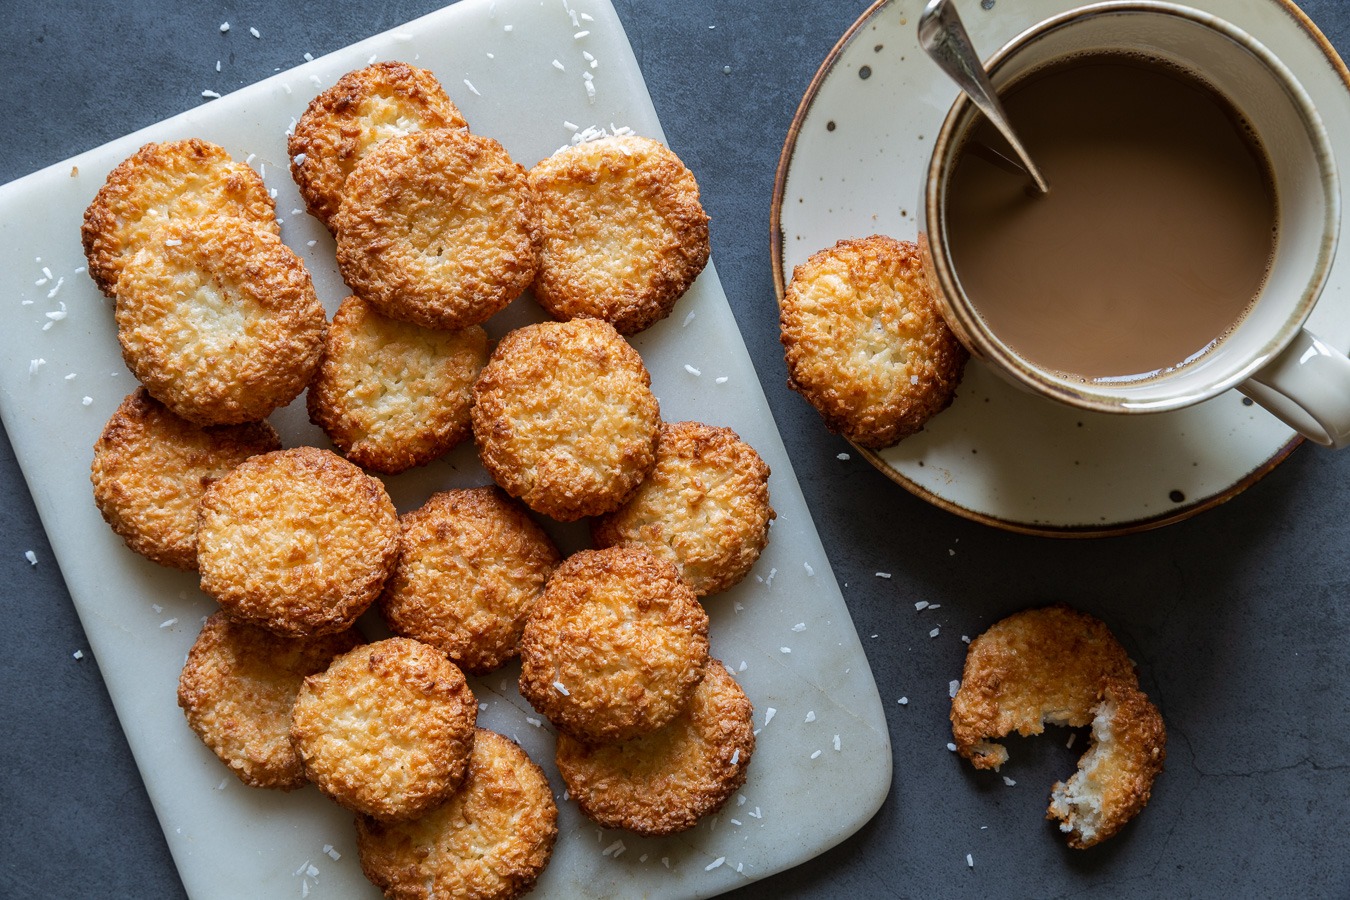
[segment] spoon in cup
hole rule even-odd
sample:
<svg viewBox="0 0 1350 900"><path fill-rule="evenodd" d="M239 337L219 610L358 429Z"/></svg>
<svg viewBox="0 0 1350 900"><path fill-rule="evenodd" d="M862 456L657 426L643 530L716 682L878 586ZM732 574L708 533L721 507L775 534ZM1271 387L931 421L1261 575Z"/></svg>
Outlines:
<svg viewBox="0 0 1350 900"><path fill-rule="evenodd" d="M918 22L919 43L925 51L971 100L1005 138L1021 162L1021 168L1029 175L1040 193L1048 192L1049 186L1009 123L1004 109L972 45L967 32L954 5L948 0L929 0Z"/></svg>

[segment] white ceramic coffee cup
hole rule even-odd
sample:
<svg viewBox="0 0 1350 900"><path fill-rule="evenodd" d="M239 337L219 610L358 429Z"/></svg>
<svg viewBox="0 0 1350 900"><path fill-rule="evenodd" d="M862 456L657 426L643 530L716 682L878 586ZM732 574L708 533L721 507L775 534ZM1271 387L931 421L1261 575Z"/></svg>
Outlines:
<svg viewBox="0 0 1350 900"><path fill-rule="evenodd" d="M1350 359L1302 327L1323 290L1335 253L1340 225L1340 187L1333 153L1324 127L1304 89L1278 59L1250 35L1210 13L1159 0L1110 0L1081 7L1034 26L1010 41L985 64L999 89L1026 73L1070 56L1096 52L1135 52L1170 61L1200 76L1245 116L1267 153L1276 186L1278 228L1272 262L1265 284L1244 318L1223 340L1196 360L1145 380L1114 382L1078 378L1031 364L991 330L963 289L945 239L945 192L965 137L979 113L964 94L955 102L938 135L927 172L921 206L920 241L928 274L946 319L970 351L1015 384L1076 407L1107 412L1142 413L1179 409L1236 387L1309 439L1333 448L1350 445Z"/></svg>

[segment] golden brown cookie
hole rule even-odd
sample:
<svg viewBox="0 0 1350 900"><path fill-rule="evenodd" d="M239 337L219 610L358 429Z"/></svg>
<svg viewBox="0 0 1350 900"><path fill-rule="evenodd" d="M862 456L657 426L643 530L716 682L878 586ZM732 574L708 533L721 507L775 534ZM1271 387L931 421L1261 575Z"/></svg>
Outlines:
<svg viewBox="0 0 1350 900"><path fill-rule="evenodd" d="M928 420L951 404L968 355L939 314L924 274L916 245L876 235L861 239L840 241L832 248L817 253L795 269L780 307L781 337L789 373L788 383L815 407L831 430L866 448L887 447L920 430Z"/></svg>
<svg viewBox="0 0 1350 900"><path fill-rule="evenodd" d="M307 676L297 696L291 720L291 738L308 777L326 795L345 808L386 821L412 819L445 802L463 782L474 740L477 702L461 671L434 647L409 639L396 637L361 646L335 659L322 674Z"/></svg>
<svg viewBox="0 0 1350 900"><path fill-rule="evenodd" d="M194 138L181 141L147 144L112 170L85 213L81 233L89 273L103 294L113 297L123 262L143 246L151 233L168 221L191 222L216 214L239 218L278 236L274 202L260 176L247 165L233 161L222 147Z"/></svg>
<svg viewBox="0 0 1350 900"><path fill-rule="evenodd" d="M676 565L685 580L699 597L726 589L743 580L767 544L770 521L776 516L769 502L767 483L770 471L758 454L731 429L690 422L661 425L656 465L632 498L617 510L593 521L592 532L598 548L629 542L638 543Z"/></svg>
<svg viewBox="0 0 1350 900"><path fill-rule="evenodd" d="M515 330L502 338L475 386L471 422L483 464L497 483L536 511L564 522L608 512L625 502L653 466L660 419L659 406L650 389L650 377L638 353L607 323L590 318L565 322L544 322Z"/></svg>
<svg viewBox="0 0 1350 900"><path fill-rule="evenodd" d="M953 699L951 717L957 750L978 768L997 768L1008 759L1005 747L990 740L1016 730L1023 735L1040 734L1045 723L1077 727L1092 724L1092 741L1070 780L1054 784L1047 818L1058 819L1071 847L1083 850L1112 836L1146 805L1165 758L1166 731L1160 713L1139 688L1133 664L1107 627L1094 617L1060 605L1020 612L1001 620L970 644L962 683Z"/></svg>
<svg viewBox="0 0 1350 900"><path fill-rule="evenodd" d="M522 696L558 728L589 744L625 740L659 729L682 711L701 678L708 658L708 617L673 565L636 545L575 553L557 569L527 619L520 647L522 666L519 686Z"/></svg>
<svg viewBox="0 0 1350 900"><path fill-rule="evenodd" d="M1062 604L1018 612L996 623L969 644L961 686L952 701L951 718L957 751L979 769L998 769L1007 759L1007 749L991 740L1016 731L1023 736L1042 733L1045 723L1081 727L1091 723L1104 679L1110 676L1137 684L1133 663L1104 622Z"/></svg>
<svg viewBox="0 0 1350 900"><path fill-rule="evenodd" d="M467 124L437 79L430 71L396 61L385 61L348 73L311 101L288 140L291 173L309 212L328 227L341 204L342 190L348 175L373 146L388 138L422 130L444 127L467 128Z"/></svg>
<svg viewBox="0 0 1350 900"><path fill-rule="evenodd" d="M201 424L231 424L260 420L301 394L318 365L327 323L304 263L275 235L237 218L218 216L197 221L170 221L147 237L135 256L125 261L117 286L116 318L123 359L149 392L179 416Z"/></svg>
<svg viewBox="0 0 1350 900"><path fill-rule="evenodd" d="M562 733L557 736L557 764L569 793L586 816L606 828L622 828L647 836L667 835L692 828L701 818L717 810L745 782L748 765L755 746L751 703L720 661L709 660L706 673L685 710L671 723L654 733L625 742L590 747Z"/></svg>
<svg viewBox="0 0 1350 900"><path fill-rule="evenodd" d="M328 330L322 361L306 395L310 419L322 428L348 459L375 472L396 473L427 463L449 451L470 434L469 411L474 383L488 356L486 332L477 325L455 332L428 329L386 317L360 298L352 296L342 302Z"/></svg>
<svg viewBox="0 0 1350 900"><path fill-rule="evenodd" d="M448 802L413 821L389 824L366 817L357 818L357 844L364 873L386 896L398 900L434 900L441 897L469 900L510 900L528 893L549 861L557 832L557 808L545 775L517 744L492 731L477 729L465 782Z"/></svg>
<svg viewBox="0 0 1350 900"><path fill-rule="evenodd" d="M91 475L95 502L106 521L132 550L163 566L192 571L197 569L197 528L198 502L208 486L251 456L280 449L278 434L266 423L203 427L179 418L152 397L141 387L124 399L95 443Z"/></svg>
<svg viewBox="0 0 1350 900"><path fill-rule="evenodd" d="M710 253L708 218L701 205L696 179L675 154L657 141L634 135L604 137L566 147L535 165L529 176L535 192L542 243L539 272L533 288L537 300L556 318L592 317L607 320L622 334L633 334L666 317L705 266Z"/></svg>
<svg viewBox="0 0 1350 900"><path fill-rule="evenodd" d="M1060 820L1060 830L1069 834L1068 846L1084 850L1114 835L1148 804L1154 779L1161 773L1166 754L1166 733L1162 718L1156 707L1130 680L1108 675L1093 711L1091 744L1068 782L1057 782L1053 788L1047 818Z"/></svg>
<svg viewBox="0 0 1350 900"><path fill-rule="evenodd" d="M400 560L380 599L381 612L392 631L436 646L469 673L486 674L516 655L525 619L561 558L548 534L529 517L524 507L494 486L438 492L420 508L401 516Z"/></svg>
<svg viewBox="0 0 1350 900"><path fill-rule="evenodd" d="M374 601L395 564L398 552L398 523L395 509L381 482L330 451L301 447L253 457L210 486L201 500L198 528L198 558L202 588L234 617L292 636L327 633L346 629Z"/></svg>
<svg viewBox="0 0 1350 900"><path fill-rule="evenodd" d="M231 620L220 610L209 617L190 651L178 682L178 702L194 732L247 786L292 790L308 782L289 737L292 707L305 677L325 670L333 658L356 647L362 638L353 630L315 637L285 638L258 627Z"/></svg>
<svg viewBox="0 0 1350 900"><path fill-rule="evenodd" d="M389 316L431 328L454 330L481 323L515 299L533 280L539 252L532 228L533 202L526 174L497 141L454 128L440 128L387 139L373 148L347 178L340 211L330 220L337 239L337 258L343 277L355 292Z"/></svg>

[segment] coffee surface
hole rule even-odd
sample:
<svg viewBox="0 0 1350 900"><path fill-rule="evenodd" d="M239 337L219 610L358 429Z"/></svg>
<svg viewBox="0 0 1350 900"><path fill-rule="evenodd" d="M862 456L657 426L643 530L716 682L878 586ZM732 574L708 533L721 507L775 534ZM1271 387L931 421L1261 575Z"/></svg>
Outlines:
<svg viewBox="0 0 1350 900"><path fill-rule="evenodd" d="M1276 223L1274 192L1264 154L1229 103L1196 79L1161 62L1126 56L1091 56L1036 73L1016 85L1003 97L1011 122L1051 186L1048 195L1028 194L1029 178L991 162L984 146L1011 156L988 122L980 122L961 153L950 180L946 205L947 242L961 286L991 330L1030 363L1088 380L1145 378L1192 360L1222 338L1241 318L1260 289L1272 256Z"/></svg>

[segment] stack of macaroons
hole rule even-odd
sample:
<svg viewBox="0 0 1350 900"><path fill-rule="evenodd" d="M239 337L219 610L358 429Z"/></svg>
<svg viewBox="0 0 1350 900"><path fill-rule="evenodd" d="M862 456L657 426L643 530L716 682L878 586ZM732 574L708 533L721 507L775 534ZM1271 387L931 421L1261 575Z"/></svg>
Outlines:
<svg viewBox="0 0 1350 900"><path fill-rule="evenodd" d="M477 704L466 676L491 673L523 653L521 692L558 726L557 764L582 811L601 823L655 836L688 829L742 785L754 744L749 699L708 649L709 618L698 599L744 580L769 540L768 466L732 430L693 422L663 423L645 363L625 338L667 316L708 262L708 224L693 175L667 147L624 130L565 147L526 172L497 141L474 133L431 72L394 61L351 72L312 101L290 137L291 172L309 211L334 234L338 266L351 292L328 324L303 264L281 241L271 196L254 170L199 139L148 145L114 170L86 213L83 235L92 277L115 301L122 355L144 386L126 399L97 442L91 474L98 508L131 549L163 565L200 572L202 591L217 602L183 668L178 700L196 734L246 785L291 790L308 782L356 814L363 871L389 895L513 897L530 890L549 859L558 813L545 774L510 740L477 727ZM380 477L429 464L470 438L495 485L441 490L400 517ZM307 411L335 448L283 447L265 418L308 388ZM551 320L513 330L492 347L485 324L530 287ZM561 523L590 518L595 547L564 559L538 515ZM373 605L395 637L366 644L355 625Z"/></svg>
<svg viewBox="0 0 1350 900"><path fill-rule="evenodd" d="M85 213L82 236L91 275L104 293L114 298L119 341L128 367L151 395L177 416L203 426L258 422L303 392L317 366L326 328L325 315L303 262L280 240L273 202L260 177L246 165L232 161L222 147L194 139L145 146L113 170Z"/></svg>
<svg viewBox="0 0 1350 900"><path fill-rule="evenodd" d="M685 831L720 806L744 783L754 744L751 703L723 665L708 655L708 617L673 563L657 558L641 545L631 544L573 554L553 575L529 617L522 640L521 694L559 729L556 760L570 795L588 817L605 827L626 829L648 837Z"/></svg>

